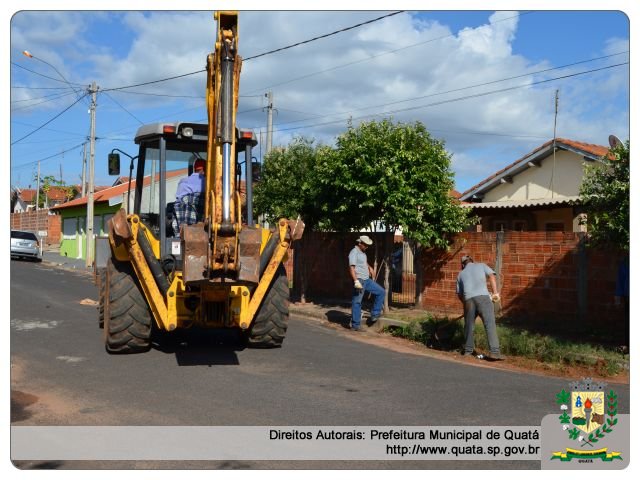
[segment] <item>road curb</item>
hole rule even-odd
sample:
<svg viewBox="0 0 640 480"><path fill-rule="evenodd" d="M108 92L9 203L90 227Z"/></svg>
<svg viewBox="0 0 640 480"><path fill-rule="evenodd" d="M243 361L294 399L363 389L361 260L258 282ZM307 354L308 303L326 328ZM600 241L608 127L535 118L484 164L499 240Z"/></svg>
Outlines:
<svg viewBox="0 0 640 480"><path fill-rule="evenodd" d="M378 321L373 325L370 326L363 322L363 326L365 326L367 332L381 333L386 327L394 327L401 328L409 325L408 321L389 318L387 317L380 317ZM294 305L290 305L289 312L293 314L325 321L329 322L325 311L316 309L315 308L301 307Z"/></svg>

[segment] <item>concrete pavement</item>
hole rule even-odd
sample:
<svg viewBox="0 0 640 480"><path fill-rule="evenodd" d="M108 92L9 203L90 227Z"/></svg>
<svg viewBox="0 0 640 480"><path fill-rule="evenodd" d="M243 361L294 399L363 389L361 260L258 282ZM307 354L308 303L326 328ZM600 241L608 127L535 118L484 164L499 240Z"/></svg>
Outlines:
<svg viewBox="0 0 640 480"><path fill-rule="evenodd" d="M60 254L59 248L46 247L43 251L42 256L43 262L47 262L53 264L58 267L71 270L82 271L90 273L94 273L92 269L85 266L85 259L81 258L80 259L68 257Z"/></svg>
<svg viewBox="0 0 640 480"><path fill-rule="evenodd" d="M343 326L346 330L350 326L351 314L351 308L350 303L338 300L334 300L326 303L291 303L289 313L325 321ZM401 327L409 324L407 321L395 319L383 315L373 326L369 322L369 314L363 311L363 320L361 324L365 333L375 334L381 332L385 327L392 326Z"/></svg>

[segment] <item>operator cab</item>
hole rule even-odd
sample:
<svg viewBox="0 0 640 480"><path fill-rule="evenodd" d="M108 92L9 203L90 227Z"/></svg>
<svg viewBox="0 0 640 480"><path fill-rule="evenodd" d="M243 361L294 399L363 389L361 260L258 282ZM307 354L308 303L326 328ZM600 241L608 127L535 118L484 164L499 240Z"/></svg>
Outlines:
<svg viewBox="0 0 640 480"><path fill-rule="evenodd" d="M191 175L195 161L199 159L207 161L208 124L179 122L175 123L157 123L141 126L135 135L135 143L139 145L137 164L134 200L132 207L127 204L127 212L137 214L143 222L160 242L161 250L160 258L170 255L180 258L180 238L175 236L172 226L177 187L181 179ZM259 174L259 163L245 160L252 159L251 148L258 144L251 130L237 130L236 135L236 160L237 184L242 194L246 199L242 205L252 205L252 182ZM110 175L119 174L119 155L111 153L109 157L109 171ZM252 208L243 208L243 218L245 222L253 224ZM249 175L242 178L241 163L246 165L244 173ZM239 152L244 153L245 159L239 163Z"/></svg>

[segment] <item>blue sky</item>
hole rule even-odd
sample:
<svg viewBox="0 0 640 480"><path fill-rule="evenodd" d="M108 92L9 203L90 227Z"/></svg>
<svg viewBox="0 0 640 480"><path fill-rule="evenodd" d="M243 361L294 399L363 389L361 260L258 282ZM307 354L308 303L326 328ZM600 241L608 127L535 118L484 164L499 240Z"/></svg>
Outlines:
<svg viewBox="0 0 640 480"><path fill-rule="evenodd" d="M242 72L238 123L264 138L266 128L265 93L272 89L276 108L274 145L285 145L297 134L329 144L345 129L349 115L357 121L390 116L400 122L422 121L436 138L442 139L451 155L457 190L464 190L553 137L554 93L559 88L558 136L603 145L612 133L623 139L629 138L629 64L590 73L586 71L629 62L629 19L619 11L409 11L329 38L246 62ZM210 11L169 12L133 11L126 12L22 11L10 18L11 41L8 74L11 90L11 185L25 187L32 183L39 159L42 175L61 176L68 183L79 184L83 143L89 131L88 101L84 98L43 128L37 129L78 99L54 68L81 92L94 80L104 92L98 94L96 168L96 185L109 185L115 180L106 173L106 155L115 147L135 155L134 133L142 123L177 120L204 121L205 74L123 90L107 90L202 70L213 43L215 25ZM334 12L240 12L240 53L244 58L385 15L394 10ZM31 51L40 61L22 56L24 49ZM554 77L576 75L560 81ZM460 99L477 93L477 98Z"/></svg>

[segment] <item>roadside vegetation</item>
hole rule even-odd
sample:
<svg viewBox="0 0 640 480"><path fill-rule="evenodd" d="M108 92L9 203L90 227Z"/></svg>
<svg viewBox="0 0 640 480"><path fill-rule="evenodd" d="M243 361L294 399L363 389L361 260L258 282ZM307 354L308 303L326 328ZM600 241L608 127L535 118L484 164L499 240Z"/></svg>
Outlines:
<svg viewBox="0 0 640 480"><path fill-rule="evenodd" d="M585 367L601 376L613 376L622 372L629 360L613 346L605 346L579 342L547 334L535 333L522 328L502 323L497 326L499 339L502 353L509 357L540 362L561 371L563 367ZM437 318L427 314L419 318L411 319L404 327L387 327L387 332L394 336L404 338L427 345L427 347L445 351L458 352L462 351L464 340L464 319L451 320L446 318ZM475 333L476 352L479 354L488 352L488 344L485 331L478 318Z"/></svg>

